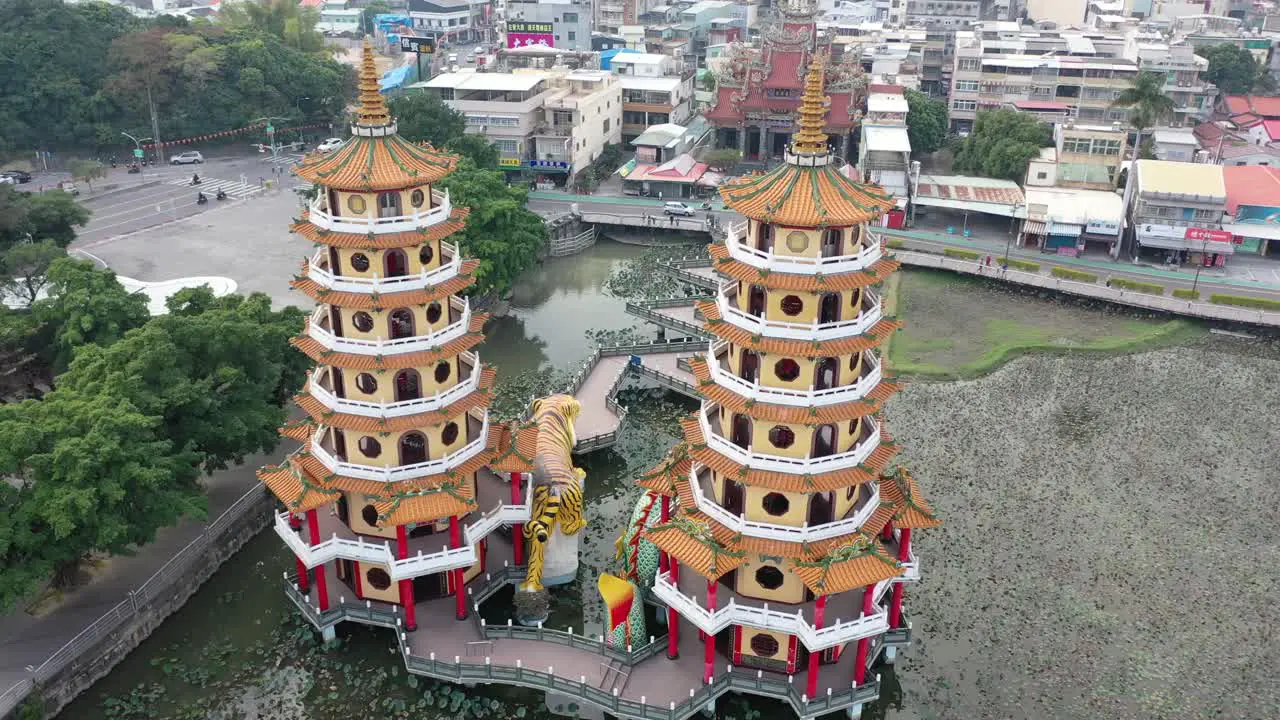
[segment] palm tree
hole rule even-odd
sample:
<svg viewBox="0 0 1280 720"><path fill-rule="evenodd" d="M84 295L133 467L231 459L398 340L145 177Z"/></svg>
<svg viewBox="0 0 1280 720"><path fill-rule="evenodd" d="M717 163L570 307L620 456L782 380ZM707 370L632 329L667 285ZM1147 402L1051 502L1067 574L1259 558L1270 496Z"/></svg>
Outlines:
<svg viewBox="0 0 1280 720"><path fill-rule="evenodd" d="M1143 134L1173 112L1175 104L1172 98L1164 92L1163 87L1166 76L1162 73L1152 72L1140 72L1135 78L1131 86L1123 91L1110 106L1130 108L1129 123L1136 132L1132 158L1136 161L1143 138Z"/></svg>

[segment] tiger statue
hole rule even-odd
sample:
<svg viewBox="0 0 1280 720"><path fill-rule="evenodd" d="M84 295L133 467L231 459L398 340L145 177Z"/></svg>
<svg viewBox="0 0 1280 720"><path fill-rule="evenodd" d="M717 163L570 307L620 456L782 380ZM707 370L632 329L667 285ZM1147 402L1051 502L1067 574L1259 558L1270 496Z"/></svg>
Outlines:
<svg viewBox="0 0 1280 720"><path fill-rule="evenodd" d="M529 542L528 569L525 581L519 586L522 591L536 592L544 590L542 580L548 541L557 525L564 536L576 535L586 525L582 492L585 471L573 466L571 454L576 441L573 425L581 410L579 402L570 395L558 394L535 400L532 406L532 415L538 429L534 461L531 521L525 525L524 535Z"/></svg>

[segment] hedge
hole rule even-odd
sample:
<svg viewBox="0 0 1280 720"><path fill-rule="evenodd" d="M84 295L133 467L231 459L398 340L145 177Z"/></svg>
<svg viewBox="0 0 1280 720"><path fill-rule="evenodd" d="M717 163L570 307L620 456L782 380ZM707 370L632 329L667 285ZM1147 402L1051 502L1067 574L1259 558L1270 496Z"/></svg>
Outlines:
<svg viewBox="0 0 1280 720"><path fill-rule="evenodd" d="M1051 271L1051 275L1058 278L1082 282L1096 283L1099 277L1093 274L1061 267L1054 267Z"/></svg>
<svg viewBox="0 0 1280 720"><path fill-rule="evenodd" d="M887 240L887 244L889 248L897 249L905 247L905 243L902 239L896 238L892 238Z"/></svg>
<svg viewBox="0 0 1280 720"><path fill-rule="evenodd" d="M1156 295L1163 295L1165 290L1164 286L1121 278L1114 278L1110 280L1111 286L1134 291Z"/></svg>
<svg viewBox="0 0 1280 720"><path fill-rule="evenodd" d="M1173 297L1188 300L1195 300L1199 299L1200 295L1199 291L1191 289L1177 288L1172 291Z"/></svg>
<svg viewBox="0 0 1280 720"><path fill-rule="evenodd" d="M1272 311L1280 311L1280 300L1253 297L1237 296L1217 294L1211 294L1209 298L1209 302L1217 304Z"/></svg>
<svg viewBox="0 0 1280 720"><path fill-rule="evenodd" d="M1020 270L1033 273L1038 273L1042 266L1038 263L1024 260L1010 259L1006 263L1011 267Z"/></svg>
<svg viewBox="0 0 1280 720"><path fill-rule="evenodd" d="M945 248L944 251L945 256L972 261L976 261L980 258L980 253L952 248Z"/></svg>

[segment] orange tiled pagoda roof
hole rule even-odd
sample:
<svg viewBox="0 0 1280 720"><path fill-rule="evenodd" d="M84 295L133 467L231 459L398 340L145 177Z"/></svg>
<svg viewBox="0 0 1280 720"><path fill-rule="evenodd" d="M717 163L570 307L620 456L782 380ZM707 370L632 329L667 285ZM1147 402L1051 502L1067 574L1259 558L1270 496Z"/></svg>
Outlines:
<svg viewBox="0 0 1280 720"><path fill-rule="evenodd" d="M934 514L929 504L924 501L917 484L910 471L903 467L899 467L894 474L881 476L881 496L894 504L896 510L892 519L895 527L907 529L938 527L942 523Z"/></svg>
<svg viewBox="0 0 1280 720"><path fill-rule="evenodd" d="M315 421L336 428L364 433L396 432L407 431L422 427L442 424L474 409L487 408L492 401L493 387L497 370L483 366L476 390L439 409L415 414L388 418L377 418L368 416L336 412L308 393L309 382L302 392L294 396L295 403Z"/></svg>
<svg viewBox="0 0 1280 720"><path fill-rule="evenodd" d="M474 284L474 273L479 264L479 260L471 259L461 263L458 275L424 289L380 294L330 290L308 276L308 263L303 262L302 273L289 282L291 287L301 292L316 302L340 307L358 309L374 309L421 305L442 300L459 293Z"/></svg>
<svg viewBox="0 0 1280 720"><path fill-rule="evenodd" d="M467 332L462 336L439 347L425 351L383 355L370 355L331 351L315 340L306 335L306 326L302 335L292 338L290 342L315 362L345 369L362 370L399 369L432 365L442 359L455 356L471 349L483 341L483 326L489 317L489 313L473 313Z"/></svg>
<svg viewBox="0 0 1280 720"><path fill-rule="evenodd" d="M643 536L674 557L682 566L710 580L714 580L746 563L747 553L733 544L723 544L712 535L709 526L686 518L645 530Z"/></svg>
<svg viewBox="0 0 1280 720"><path fill-rule="evenodd" d="M716 244L709 247L708 251L713 260L716 271L735 280L762 285L770 289L819 293L852 290L872 286L882 282L900 267L899 261L891 258L882 258L865 270L825 275L810 275L763 271L753 266L733 259L724 244Z"/></svg>
<svg viewBox="0 0 1280 720"><path fill-rule="evenodd" d="M495 425L500 429L494 447L494 456L487 465L494 472L522 473L532 472L534 468L534 458L538 433L536 424L511 422Z"/></svg>
<svg viewBox="0 0 1280 720"><path fill-rule="evenodd" d="M709 301L695 302L695 308L707 318L705 329L712 334L733 344L768 354L777 354L798 357L808 357L849 355L879 346L889 335L901 327L901 322L883 318L863 334L826 341L774 338L759 335L723 320L717 304Z"/></svg>
<svg viewBox="0 0 1280 720"><path fill-rule="evenodd" d="M902 388L897 382L883 381L878 384L861 400L818 406L801 407L760 402L743 397L729 388L714 383L704 358L691 358L688 362L693 375L698 380L697 391L706 399L718 404L729 412L743 414L755 419L773 422L812 426L843 422L872 415L882 408L883 402Z"/></svg>
<svg viewBox="0 0 1280 720"><path fill-rule="evenodd" d="M413 247L450 236L464 228L470 209L455 207L452 211L448 220L416 230L390 233L366 234L328 231L311 224L309 210L304 210L301 218L290 226L290 230L307 240L317 244L342 248L354 248L385 249Z"/></svg>

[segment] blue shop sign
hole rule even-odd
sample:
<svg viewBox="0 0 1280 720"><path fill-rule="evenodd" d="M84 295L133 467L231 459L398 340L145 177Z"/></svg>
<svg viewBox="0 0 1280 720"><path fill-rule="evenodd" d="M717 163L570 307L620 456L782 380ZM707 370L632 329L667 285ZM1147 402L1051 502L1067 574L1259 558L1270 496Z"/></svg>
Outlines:
<svg viewBox="0 0 1280 720"><path fill-rule="evenodd" d="M569 168L569 163L565 161L551 160L528 160L527 163L529 168L548 168L565 170Z"/></svg>

